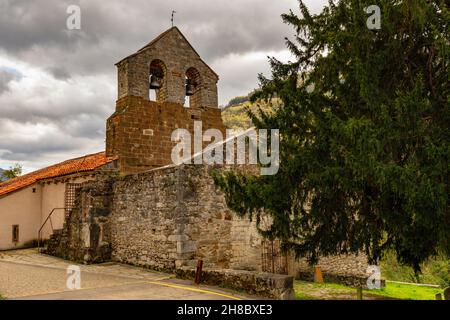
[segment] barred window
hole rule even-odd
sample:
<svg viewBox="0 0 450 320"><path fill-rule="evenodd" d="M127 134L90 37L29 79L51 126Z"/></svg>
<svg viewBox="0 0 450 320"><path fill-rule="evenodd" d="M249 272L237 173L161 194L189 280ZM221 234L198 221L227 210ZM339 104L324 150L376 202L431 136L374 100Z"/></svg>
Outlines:
<svg viewBox="0 0 450 320"><path fill-rule="evenodd" d="M66 217L68 216L70 212L74 207L75 206L76 194L81 188L83 184L81 183L67 183L66 185L65 198L65 211Z"/></svg>

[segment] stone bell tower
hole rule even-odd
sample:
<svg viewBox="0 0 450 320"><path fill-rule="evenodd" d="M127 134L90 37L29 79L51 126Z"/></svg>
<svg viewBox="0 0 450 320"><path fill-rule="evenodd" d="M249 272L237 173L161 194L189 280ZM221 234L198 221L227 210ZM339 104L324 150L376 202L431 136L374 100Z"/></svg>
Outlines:
<svg viewBox="0 0 450 320"><path fill-rule="evenodd" d="M177 27L172 27L135 53L125 58L116 64L118 71L118 98L114 114L107 120L106 149L107 156L118 156L120 172L125 174L139 172L154 168L172 164L171 151L177 142L171 141L172 132L179 128L188 129L193 135L194 121L201 121L203 131L214 128L225 131L218 105L217 88L218 76L199 56Z"/></svg>

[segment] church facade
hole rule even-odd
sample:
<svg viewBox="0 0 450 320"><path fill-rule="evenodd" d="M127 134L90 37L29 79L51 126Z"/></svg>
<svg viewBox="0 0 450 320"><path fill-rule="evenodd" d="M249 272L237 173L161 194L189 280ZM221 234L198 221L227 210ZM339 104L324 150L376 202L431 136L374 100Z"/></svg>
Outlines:
<svg viewBox="0 0 450 320"><path fill-rule="evenodd" d="M218 103L217 87L218 75L203 61L178 28L174 27L159 36L140 50L117 63L118 75L118 98L115 112L107 121L107 135L106 152L107 156L119 156L119 171L127 174L164 166L172 163L171 156L171 151L174 145L171 138L172 132L177 129L186 129L193 133L194 127L194 121L200 121L202 125L202 130L215 129L225 132Z"/></svg>
<svg viewBox="0 0 450 320"><path fill-rule="evenodd" d="M211 128L226 132L218 106L217 89L218 76L203 60L178 29L173 27L139 50L116 64L118 72L118 95L114 112L106 121L106 151L102 154L103 160L84 171L90 174L75 191L70 208L56 230L47 233L47 253L71 260L86 263L115 261L167 271L174 271L195 266L198 260L203 260L205 268L259 271L296 275L300 269L310 275L310 267L293 261L289 256L281 252L276 241L263 240L258 233L254 222L239 217L227 207L224 195L215 185L212 176L213 170L234 170L234 167L202 164L173 164L171 154L176 142L171 134L177 129L184 129L193 134L195 123L201 123L203 132ZM323 270L330 274L337 270L344 275L365 276L366 263L363 257L350 256L324 260ZM47 182L66 181L73 175L83 171L63 171L58 175L45 176ZM47 222L41 211L29 233L30 240ZM12 224L2 212L1 202L11 198L7 194L1 199L3 184L0 184L0 226ZM27 210L12 209L19 215L27 217ZM60 192L57 196L59 203L68 195Z"/></svg>
<svg viewBox="0 0 450 320"><path fill-rule="evenodd" d="M66 221L65 227L51 238L48 250L52 254L87 263L111 260L163 270L174 270L182 266L194 266L198 260L203 260L205 267L262 271L261 254L261 239L253 222L238 217L227 208L223 194L215 187L211 174L213 167L205 165L174 165L170 154L178 141L173 141L172 133L177 129L185 129L194 135L194 123L201 123L202 131L216 129L224 133L226 129L222 121L217 95L218 76L201 58L178 29L173 27L135 53L117 63L118 77L118 98L115 111L107 121L106 157L115 158L116 171L108 173L82 188L77 204Z"/></svg>

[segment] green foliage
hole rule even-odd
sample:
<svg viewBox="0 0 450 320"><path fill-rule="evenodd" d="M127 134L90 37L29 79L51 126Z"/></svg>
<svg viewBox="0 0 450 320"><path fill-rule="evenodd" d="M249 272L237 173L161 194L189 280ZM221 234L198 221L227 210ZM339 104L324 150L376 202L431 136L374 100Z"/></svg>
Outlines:
<svg viewBox="0 0 450 320"><path fill-rule="evenodd" d="M443 294L443 289L437 288L407 284L390 283L388 282L385 288L370 290L364 290L365 294L379 295L380 296L398 299L413 300L435 300L435 296L439 293Z"/></svg>
<svg viewBox="0 0 450 320"><path fill-rule="evenodd" d="M242 104L249 101L249 97L248 95L246 96L239 96L234 98L230 100L226 107L230 107Z"/></svg>
<svg viewBox="0 0 450 320"><path fill-rule="evenodd" d="M382 278L395 281L420 283L425 284L435 284L444 287L450 286L450 259L440 256L428 260L421 265L421 269L422 273L419 275L414 272L413 268L399 264L393 252L388 252L381 261Z"/></svg>
<svg viewBox="0 0 450 320"><path fill-rule="evenodd" d="M234 106L228 107L222 111L222 118L226 127L237 130L241 129L245 130L250 128L254 125L251 119L248 114L248 111L257 112L261 108L264 112L268 113L273 112L276 107L276 101L271 101L271 103L267 103L261 102L257 104L246 102L239 104Z"/></svg>
<svg viewBox="0 0 450 320"><path fill-rule="evenodd" d="M275 96L281 101L281 107L271 114L261 111L248 113L257 128L280 128L280 169L277 175L255 177L229 172L215 178L216 183L225 191L227 202L240 215L256 217L258 223L263 214L269 214L273 221L271 228L262 233L266 236L281 238L284 248L293 250L297 257L306 257L310 263L316 263L319 256L363 252L368 255L370 263L378 263L386 250L393 249L399 261L419 272L421 263L440 252L450 255L450 164L449 33L450 11L446 0L378 0L382 13L382 29L377 31L367 29L365 7L374 4L371 0L334 0L318 15L311 15L304 3L300 1L301 17L291 12L282 16L284 22L293 26L298 35L292 40L286 39L287 46L296 58L294 62L284 63L271 58L272 78L268 79L260 75L261 88L252 98L252 102L270 99Z"/></svg>
<svg viewBox="0 0 450 320"><path fill-rule="evenodd" d="M22 166L19 164L15 164L15 165L11 167L7 170L3 170L2 175L4 178L8 179L12 179L21 175L22 173Z"/></svg>
<svg viewBox="0 0 450 320"><path fill-rule="evenodd" d="M442 294L443 290L438 288L419 286L407 284L387 283L385 288L370 290L363 290L363 297L373 299L373 296L378 296L383 299L384 298L412 300L435 300L435 296L438 292ZM344 285L329 283L319 284L301 281L294 281L294 288L297 300L304 300L323 299L330 296L333 299L342 297L349 299L356 299L356 293L355 289Z"/></svg>

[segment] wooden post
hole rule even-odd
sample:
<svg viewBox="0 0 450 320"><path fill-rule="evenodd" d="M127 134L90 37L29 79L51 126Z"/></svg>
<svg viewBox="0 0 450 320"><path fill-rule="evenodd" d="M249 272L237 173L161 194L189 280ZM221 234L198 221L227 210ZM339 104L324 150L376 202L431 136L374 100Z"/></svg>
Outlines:
<svg viewBox="0 0 450 320"><path fill-rule="evenodd" d="M450 287L448 287L444 289L444 294L443 292L444 296L444 300L450 300Z"/></svg>
<svg viewBox="0 0 450 320"><path fill-rule="evenodd" d="M324 282L321 270L321 268L320 266L316 266L315 269L314 278L314 282L318 283L323 284Z"/></svg>
<svg viewBox="0 0 450 320"><path fill-rule="evenodd" d="M274 242L272 239L271 244L271 255L272 269L272 273L276 274L275 273L275 255L274 246Z"/></svg>
<svg viewBox="0 0 450 320"><path fill-rule="evenodd" d="M357 287L357 300L363 300L363 290L361 286Z"/></svg>
<svg viewBox="0 0 450 320"><path fill-rule="evenodd" d="M201 282L202 278L202 274L203 260L198 260L196 269L195 280L195 284L199 285Z"/></svg>

